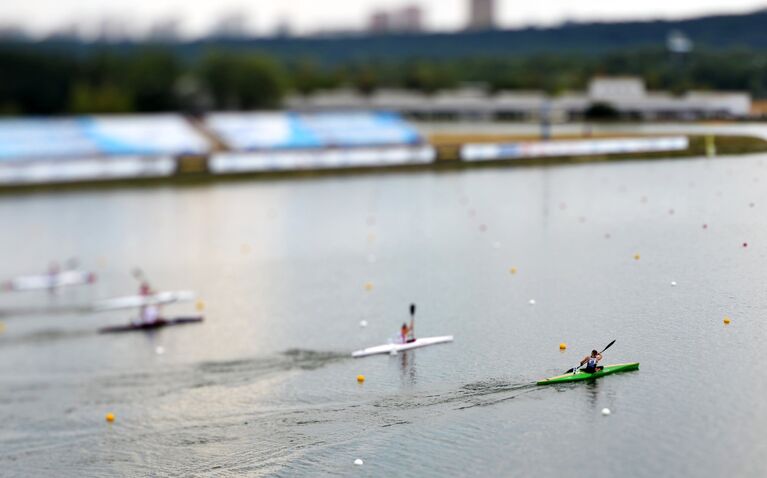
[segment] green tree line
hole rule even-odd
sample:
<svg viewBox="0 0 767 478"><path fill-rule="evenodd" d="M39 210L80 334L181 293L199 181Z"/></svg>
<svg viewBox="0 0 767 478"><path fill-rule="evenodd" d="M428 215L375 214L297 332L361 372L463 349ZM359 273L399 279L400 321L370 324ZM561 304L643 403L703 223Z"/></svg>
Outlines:
<svg viewBox="0 0 767 478"><path fill-rule="evenodd" d="M562 52L519 56L479 56L443 59L355 60L329 65L316 58L278 59L260 51L212 50L190 59L170 49L149 46L127 52L107 48L85 54L53 52L28 47L0 45L0 115L30 115L177 111L195 113L212 110L278 109L287 94L309 94L318 90L348 87L367 95L381 88L403 88L428 94L469 83L485 85L490 91L509 90L543 90L553 94L583 89L594 75L635 75L644 78L651 89L663 89L679 93L692 89L749 91L757 98L767 98L767 52L750 49L699 51L683 56L674 56L662 49L646 48L595 55Z"/></svg>

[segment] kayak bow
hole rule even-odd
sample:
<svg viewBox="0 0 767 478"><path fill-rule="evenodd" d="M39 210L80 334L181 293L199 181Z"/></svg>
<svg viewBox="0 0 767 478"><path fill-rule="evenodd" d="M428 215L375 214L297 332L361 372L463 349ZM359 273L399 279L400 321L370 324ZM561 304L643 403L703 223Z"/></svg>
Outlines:
<svg viewBox="0 0 767 478"><path fill-rule="evenodd" d="M639 365L639 362L629 363L611 365L607 365L600 371L593 373L588 373L580 370L578 373L569 373L541 380L537 382L537 385L543 385L563 383L574 382L599 378L611 374L639 370Z"/></svg>

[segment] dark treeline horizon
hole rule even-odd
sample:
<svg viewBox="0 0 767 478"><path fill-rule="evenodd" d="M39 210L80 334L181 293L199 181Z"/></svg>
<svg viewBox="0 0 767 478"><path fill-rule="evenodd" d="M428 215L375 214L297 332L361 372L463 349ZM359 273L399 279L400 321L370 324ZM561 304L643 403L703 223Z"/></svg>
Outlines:
<svg viewBox="0 0 767 478"><path fill-rule="evenodd" d="M600 75L630 75L642 77L650 88L680 93L691 90L733 90L750 92L755 98L767 98L767 10L747 15L721 16L674 22L644 22L568 25L557 28L436 34L374 36L355 38L322 38L224 39L164 44L136 43L88 43L76 41L0 42L0 116L180 111L195 114L209 110L278 109L286 95L346 87L367 95L381 88L403 88L427 94L468 84L483 85L489 90L541 90L553 95L568 91L584 90L592 77ZM693 52L672 55L665 47L666 36L672 31L682 32L694 42Z"/></svg>
<svg viewBox="0 0 767 478"><path fill-rule="evenodd" d="M86 55L69 55L0 46L0 116L179 111L194 114L212 110L277 109L288 94L307 95L320 90L351 88L362 94L371 94L382 88L399 88L428 94L469 84L483 86L490 92L505 90L540 90L553 95L585 89L593 76L640 76L650 89L670 91L678 95L691 90L748 91L756 98L767 98L767 51L740 49L707 51L697 50L683 56L671 54L659 47L615 52L598 55L553 53L518 56L441 59L409 59L398 61L356 61L328 66L312 58L282 60L262 52L211 50L195 59L185 59L168 48L152 47L124 52L107 49L94 51Z"/></svg>

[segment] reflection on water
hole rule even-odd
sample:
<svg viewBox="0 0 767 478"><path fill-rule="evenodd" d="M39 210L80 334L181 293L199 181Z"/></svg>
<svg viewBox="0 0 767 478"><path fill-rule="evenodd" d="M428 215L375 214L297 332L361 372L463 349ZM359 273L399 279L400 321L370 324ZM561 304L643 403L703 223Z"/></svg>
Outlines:
<svg viewBox="0 0 767 478"><path fill-rule="evenodd" d="M400 352L400 364L402 383L404 385L415 385L416 381L416 367L415 363L416 355L415 353L410 353L411 351Z"/></svg>

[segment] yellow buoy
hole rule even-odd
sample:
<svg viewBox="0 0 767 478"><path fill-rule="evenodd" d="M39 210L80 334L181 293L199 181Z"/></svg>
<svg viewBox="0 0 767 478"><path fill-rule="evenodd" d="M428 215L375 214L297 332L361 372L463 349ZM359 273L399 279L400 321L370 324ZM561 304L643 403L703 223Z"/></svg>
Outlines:
<svg viewBox="0 0 767 478"><path fill-rule="evenodd" d="M510 273L512 274L516 274L517 272L517 268L515 267L511 267L509 270Z"/></svg>
<svg viewBox="0 0 767 478"><path fill-rule="evenodd" d="M640 253L639 255L638 253L634 255L634 259L638 261L639 259L640 261Z"/></svg>
<svg viewBox="0 0 767 478"><path fill-rule="evenodd" d="M731 323L731 319L727 316L725 316L723 320L724 324L726 325Z"/></svg>
<svg viewBox="0 0 767 478"><path fill-rule="evenodd" d="M566 343L560 343L559 345L559 349L561 350L565 350L567 347Z"/></svg>
<svg viewBox="0 0 767 478"><path fill-rule="evenodd" d="M358 383L363 383L365 380L365 376L363 375L358 375L357 378Z"/></svg>
<svg viewBox="0 0 767 478"><path fill-rule="evenodd" d="M114 422L115 418L114 414L110 412L111 413L107 413L105 417L106 421L110 423Z"/></svg>
<svg viewBox="0 0 767 478"><path fill-rule="evenodd" d="M367 282L364 287L366 291L371 291L373 288L373 284L371 282Z"/></svg>
<svg viewBox="0 0 767 478"><path fill-rule="evenodd" d="M198 300L195 305L196 309L196 310L200 312L204 310L205 306L205 304L203 300Z"/></svg>

